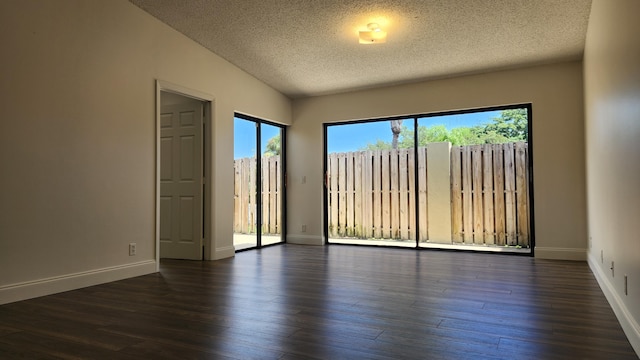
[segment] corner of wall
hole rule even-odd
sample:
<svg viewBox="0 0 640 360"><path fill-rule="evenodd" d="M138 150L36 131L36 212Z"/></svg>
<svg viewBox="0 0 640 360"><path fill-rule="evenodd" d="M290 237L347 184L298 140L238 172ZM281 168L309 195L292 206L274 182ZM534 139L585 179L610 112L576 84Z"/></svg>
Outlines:
<svg viewBox="0 0 640 360"><path fill-rule="evenodd" d="M580 248L567 248L545 247L540 247L536 246L534 254L536 258L544 259L559 260L586 261L587 253L586 249Z"/></svg>
<svg viewBox="0 0 640 360"><path fill-rule="evenodd" d="M640 324L635 320L626 306L615 290L613 285L608 281L606 277L593 254L589 253L587 261L590 268L622 327L624 332L636 353L640 355Z"/></svg>

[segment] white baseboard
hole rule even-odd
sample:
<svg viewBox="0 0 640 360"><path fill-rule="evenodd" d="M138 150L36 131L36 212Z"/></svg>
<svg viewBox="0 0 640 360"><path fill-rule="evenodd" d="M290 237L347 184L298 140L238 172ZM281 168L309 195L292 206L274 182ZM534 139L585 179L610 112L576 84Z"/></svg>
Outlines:
<svg viewBox="0 0 640 360"><path fill-rule="evenodd" d="M20 283L0 286L0 305L28 299L86 287L143 275L157 272L156 260L148 260L140 262L75 273Z"/></svg>
<svg viewBox="0 0 640 360"><path fill-rule="evenodd" d="M324 245L324 238L321 236L311 235L289 234L287 236L286 242L291 244L312 245L320 245L318 246Z"/></svg>
<svg viewBox="0 0 640 360"><path fill-rule="evenodd" d="M536 258L545 259L562 260L585 261L587 260L587 250L583 248L567 248L545 247L540 247L536 246L534 252Z"/></svg>
<svg viewBox="0 0 640 360"><path fill-rule="evenodd" d="M592 256L592 254L589 254L588 259L588 264L598 283L613 310L636 354L640 357L640 326L637 321L633 317L615 289L608 279L599 265L597 259Z"/></svg>
<svg viewBox="0 0 640 360"><path fill-rule="evenodd" d="M213 258L210 260L218 260L235 256L235 248L232 244L231 246L222 247L220 248L216 248L214 251Z"/></svg>

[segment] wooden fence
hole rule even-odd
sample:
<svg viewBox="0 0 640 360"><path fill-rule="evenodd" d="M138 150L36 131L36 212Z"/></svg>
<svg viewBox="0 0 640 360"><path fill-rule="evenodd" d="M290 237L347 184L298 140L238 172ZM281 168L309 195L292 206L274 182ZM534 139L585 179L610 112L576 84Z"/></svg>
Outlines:
<svg viewBox="0 0 640 360"><path fill-rule="evenodd" d="M256 233L257 215L256 182L256 158L243 158L234 161L234 233ZM282 203L280 157L276 156L262 157L262 191L261 195L262 205L262 234L281 234L281 213Z"/></svg>
<svg viewBox="0 0 640 360"><path fill-rule="evenodd" d="M418 189L419 228L420 234L416 234L415 217L416 203L414 151L405 149L368 151L328 154L329 237L379 238L407 240L412 239L429 240L427 172L427 148L419 148L417 166L419 184ZM456 243L510 245L529 246L528 182L528 150L526 142L504 144L452 147L450 160L451 166L451 206L437 211L451 211L452 229L451 240Z"/></svg>
<svg viewBox="0 0 640 360"><path fill-rule="evenodd" d="M415 172L414 151L408 149L364 151L328 154L328 167L329 237L341 237L391 239L429 241L428 198L427 147L418 148L417 170L419 186L415 186ZM491 145L453 146L450 154L451 184L451 205L438 211L450 211L452 218L451 243L529 246L528 147L524 142ZM256 161L254 157L235 160L235 203L234 232L239 233L256 233L256 188L255 181ZM281 185L280 156L262 158L262 195L263 234L279 234L281 230ZM416 234L415 214L417 205L419 212L419 234ZM418 194L416 204L415 190Z"/></svg>
<svg viewBox="0 0 640 360"><path fill-rule="evenodd" d="M414 155L413 150L401 149L396 151L386 150L334 153L328 155L329 237L339 237L402 239L415 238L415 217Z"/></svg>
<svg viewBox="0 0 640 360"><path fill-rule="evenodd" d="M528 170L528 143L518 142L504 144L452 147L451 155L452 227L452 242L465 243L528 246L530 241Z"/></svg>

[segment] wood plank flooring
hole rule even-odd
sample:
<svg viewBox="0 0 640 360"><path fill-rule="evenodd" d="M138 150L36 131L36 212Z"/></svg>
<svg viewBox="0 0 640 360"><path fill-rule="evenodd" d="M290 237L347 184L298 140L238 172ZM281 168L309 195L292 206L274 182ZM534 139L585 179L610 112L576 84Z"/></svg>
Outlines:
<svg viewBox="0 0 640 360"><path fill-rule="evenodd" d="M162 260L160 273L0 306L0 358L80 359L638 359L586 263L540 260L527 257L440 251L421 251L333 245L324 247L284 245L236 254L235 258L212 262Z"/></svg>

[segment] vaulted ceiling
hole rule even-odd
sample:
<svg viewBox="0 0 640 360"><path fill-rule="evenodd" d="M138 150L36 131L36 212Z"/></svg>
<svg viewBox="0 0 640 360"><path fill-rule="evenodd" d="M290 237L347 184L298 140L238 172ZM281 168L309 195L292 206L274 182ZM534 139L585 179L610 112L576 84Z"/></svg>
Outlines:
<svg viewBox="0 0 640 360"><path fill-rule="evenodd" d="M129 0L134 4L208 49L291 98L298 98L332 93L533 65L580 59L583 53L591 4L591 0L374 0L366 1L332 0ZM376 22L389 34L385 44L362 45L358 43L358 32L372 22Z"/></svg>

